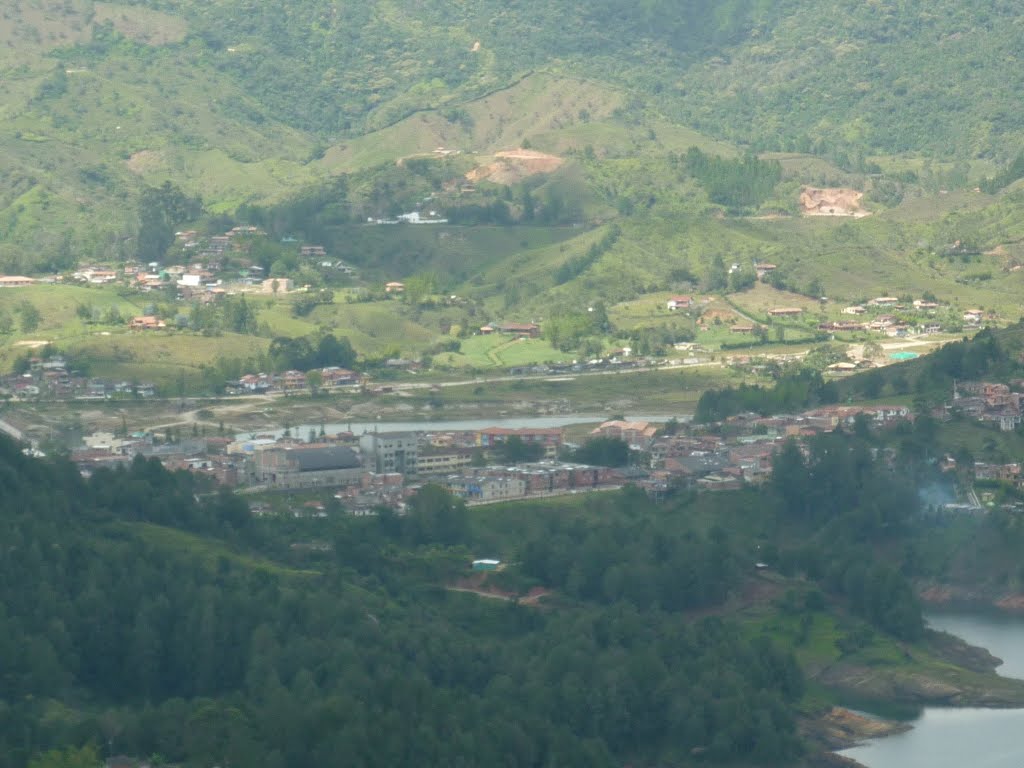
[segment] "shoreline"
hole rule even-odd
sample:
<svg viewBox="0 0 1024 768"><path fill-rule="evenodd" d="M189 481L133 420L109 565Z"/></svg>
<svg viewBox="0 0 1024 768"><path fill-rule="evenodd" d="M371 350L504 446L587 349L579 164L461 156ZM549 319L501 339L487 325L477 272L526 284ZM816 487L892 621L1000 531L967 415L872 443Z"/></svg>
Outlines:
<svg viewBox="0 0 1024 768"><path fill-rule="evenodd" d="M903 667L885 670L839 664L821 671L817 679L834 691L865 696L865 702L874 700L882 710L886 705L959 709L973 708L992 709L1024 709L1024 680L999 676L996 670L1004 662L985 648L970 643L962 638L940 630L928 629L921 645L938 659L954 666L948 673L938 675ZM809 756L808 765L824 768L864 768L863 764L838 753L873 740L907 732L914 728L912 721L873 715L867 702L868 712L861 712L848 706L838 705L803 724L804 737L822 749L822 753ZM1024 607L1008 610L1002 607L1005 602L971 592L972 601L924 600L927 605L950 609L955 607L1004 615L1019 615ZM969 591L946 587L941 594L962 596ZM912 663L913 658L908 649L907 660Z"/></svg>

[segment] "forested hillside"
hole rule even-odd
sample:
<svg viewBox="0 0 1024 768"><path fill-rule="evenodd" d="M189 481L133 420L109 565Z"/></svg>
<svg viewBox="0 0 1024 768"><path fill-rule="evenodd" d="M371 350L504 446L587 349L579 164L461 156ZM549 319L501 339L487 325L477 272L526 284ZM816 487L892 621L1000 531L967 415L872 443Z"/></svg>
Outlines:
<svg viewBox="0 0 1024 768"><path fill-rule="evenodd" d="M657 505L636 489L583 498L471 510L436 486L426 486L411 501L408 516L345 517L333 502L328 519L253 518L243 500L139 457L127 469L97 472L87 481L61 460L37 461L0 439L0 536L0 679L0 765L15 768L52 749L69 756L91 746L103 755L128 753L192 765L437 765L592 766L684 764L696 754L705 765L798 765L814 751L797 732L796 720L816 717L835 695L804 681L835 664L855 670L859 681L881 674L949 675L949 663L935 662L908 579L929 572L932 563L909 544L919 526L917 497L905 473L893 474L863 438L837 434L813 440L807 457L792 443L776 456L773 481L761 491L679 496ZM482 554L499 556L511 565L488 581L470 581L469 560ZM537 589L548 594L539 605L507 599ZM777 573L756 572L755 557L768 562Z"/></svg>
<svg viewBox="0 0 1024 768"><path fill-rule="evenodd" d="M519 134L496 131L507 143L574 128L553 144L590 145L603 157L650 134L661 139L684 125L755 151L793 151L826 156L848 171L939 172L928 160L957 162L943 171L963 185L977 181L972 162L993 175L1017 155L1023 129L1012 106L1020 85L1015 60L1019 9L1012 3L991 4L981 11L956 0L850 5L752 0L727 2L573 2L358 3L306 0L283 7L254 6L238 0L114 3L17 0L4 9L0 55L0 144L8 164L0 189L0 261L12 268L60 268L79 258L133 256L139 227L137 206L142 187L169 180L201 198L212 213L232 212L243 203L280 199L347 167L337 162L351 140L432 108L454 132L478 139L480 123L506 124L524 118L515 103L474 112L474 100L507 88L531 72L543 72L554 88L565 77L589 82L588 88L615 92L613 108L601 96L587 104L536 104ZM378 138L379 162L392 161L404 153Z"/></svg>
<svg viewBox="0 0 1024 768"><path fill-rule="evenodd" d="M164 756L202 766L222 761L273 765L366 764L416 759L427 766L502 759L514 765L615 765L632 758L647 762L700 747L710 762L786 763L802 753L792 722L804 683L793 658L767 635L738 633L720 620L695 621L687 612L718 607L749 577L749 531L731 536L720 526L705 535L652 507L642 494L626 493L601 503L600 513L567 519L542 512L471 522L462 504L429 485L414 501L409 516L320 522L319 540L329 531L327 556L301 556L288 540L305 534L290 523L252 520L244 503L229 494L206 495L187 474L171 475L154 462L138 459L127 471L99 472L86 483L70 466L27 459L5 441L2 454L3 604L3 765L18 766L34 751L95 743L107 750ZM833 545L833 564L825 570L809 551L783 552L780 557L843 595L880 630L912 640L921 634L920 613L900 576L871 565L865 549L885 526L902 525L910 508L864 454L833 442L816 448L806 469L798 452L780 457L777 473L779 520L796 526L849 525L847 548ZM562 594L545 610L443 592L440 586L463 573L475 547L521 551L520 585L541 584ZM807 482L820 486L834 508L790 498Z"/></svg>
<svg viewBox="0 0 1024 768"><path fill-rule="evenodd" d="M620 765L626 760L655 761L699 747L713 764L745 759L775 765L801 754L791 710L804 685L793 658L764 637L747 640L717 621L692 622L677 608L717 605L739 576L727 543L683 536L660 524L631 552L615 555L622 564L664 550L664 575L683 567L698 578L665 592L664 610L626 596L612 608L594 587L581 585L579 601L549 611L447 592L440 586L466 569L472 536L464 508L438 489L424 489L407 516L330 522L332 555L300 569L244 552L268 551L292 560L285 525L260 526L250 519L244 502L223 493L195 502L193 481L140 458L127 472L100 472L86 484L69 465L31 461L3 441L0 582L2 592L0 766L22 766L36 752L97 744L103 752L156 756L193 765L236 764L276 766L417 764L422 765ZM594 549L603 532L594 531L572 568L602 569L609 552Z"/></svg>

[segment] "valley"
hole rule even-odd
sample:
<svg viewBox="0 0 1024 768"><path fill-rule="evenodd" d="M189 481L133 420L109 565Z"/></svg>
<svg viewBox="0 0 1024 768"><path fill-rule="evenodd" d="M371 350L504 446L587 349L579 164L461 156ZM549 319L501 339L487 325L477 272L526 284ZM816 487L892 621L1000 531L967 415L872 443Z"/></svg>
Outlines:
<svg viewBox="0 0 1024 768"><path fill-rule="evenodd" d="M1022 609L1024 526L1024 121L1018 112L1020 8L1003 1L981 9L956 0L894 2L537 0L298 0L280 5L229 0L9 0L0 9L0 602L0 768L384 766L848 766L833 750L888 733L900 745L907 727L852 710L934 721L934 706L1022 708L1024 682L1000 675L993 655L930 628L924 606Z"/></svg>

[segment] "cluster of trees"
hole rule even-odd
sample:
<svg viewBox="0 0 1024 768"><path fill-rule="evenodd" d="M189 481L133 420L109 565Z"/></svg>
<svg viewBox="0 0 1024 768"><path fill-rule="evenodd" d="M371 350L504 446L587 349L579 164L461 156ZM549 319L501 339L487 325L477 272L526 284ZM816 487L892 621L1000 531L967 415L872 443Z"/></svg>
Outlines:
<svg viewBox="0 0 1024 768"><path fill-rule="evenodd" d="M745 266L733 270L727 269L725 262L721 254L716 254L709 265L705 283L708 291L721 291L740 292L752 288L756 282L756 275L752 268Z"/></svg>
<svg viewBox="0 0 1024 768"><path fill-rule="evenodd" d="M322 289L315 292L307 292L302 294L293 300L291 311L294 317L307 317L317 306L326 305L330 305L334 303L334 292L329 289Z"/></svg>
<svg viewBox="0 0 1024 768"><path fill-rule="evenodd" d="M572 456L573 460L586 464L611 467L622 467L628 465L630 458L630 447L626 441L616 437L595 437L588 440L573 452Z"/></svg>
<svg viewBox="0 0 1024 768"><path fill-rule="evenodd" d="M742 384L736 387L705 391L698 400L694 418L697 423L708 423L720 421L739 413L754 412L763 415L804 410L818 405L835 403L838 399L838 390L834 382L826 382L819 371L803 368L798 371L781 375L772 387L768 388L757 385Z"/></svg>
<svg viewBox="0 0 1024 768"><path fill-rule="evenodd" d="M141 262L161 261L169 247L173 244L176 229L179 225L196 220L203 211L202 201L188 195L169 181L165 181L160 187L146 187L139 197L138 208L139 229L137 235L137 256Z"/></svg>
<svg viewBox="0 0 1024 768"><path fill-rule="evenodd" d="M681 161L686 172L700 181L711 201L737 211L755 209L766 200L782 178L782 167L777 161L763 161L751 154L738 159L731 159L707 154L692 146Z"/></svg>
<svg viewBox="0 0 1024 768"><path fill-rule="evenodd" d="M555 272L555 285L561 285L579 276L615 245L621 235L621 230L618 225L612 224L601 238L590 246L584 254L572 257L563 263Z"/></svg>
<svg viewBox="0 0 1024 768"><path fill-rule="evenodd" d="M641 326L635 327L625 332L634 353L641 356L666 354L675 343L695 341L696 335L692 328L674 326L658 325L656 326Z"/></svg>
<svg viewBox="0 0 1024 768"><path fill-rule="evenodd" d="M583 527L579 521L552 517L546 525L522 546L522 571L545 585L556 588L583 600L612 603L624 600L643 610L655 607L668 611L691 610L707 608L720 604L739 583L745 569L734 554L726 532L719 528L707 539L691 531L683 530L671 519L648 517L630 522L614 519L607 524ZM629 492L621 503L640 509L647 503L641 492Z"/></svg>
<svg viewBox="0 0 1024 768"><path fill-rule="evenodd" d="M17 329L24 333L30 333L38 329L42 320L42 315L38 308L29 300L23 299L13 306L13 314L0 307L0 335L8 335Z"/></svg>
<svg viewBox="0 0 1024 768"><path fill-rule="evenodd" d="M1024 177L1024 152L1020 152L1014 159L1007 168L1000 173L993 177L987 177L981 181L979 185L983 192L990 194L994 194L1008 186L1014 182Z"/></svg>
<svg viewBox="0 0 1024 768"><path fill-rule="evenodd" d="M157 755L172 763L270 766L499 763L516 766L617 766L629 761L657 762L698 749L710 763L790 764L802 752L791 711L804 686L794 658L762 637L751 640L718 619L694 621L676 609L717 603L736 579L726 537L686 535L651 517L627 529L551 518L552 532L527 546L527 568L583 601L551 612L434 589L423 577L447 578L464 571L474 535L463 503L430 485L412 499L407 517L337 518L326 529L334 551L314 569L295 570L260 553L294 551L280 533L294 522L253 521L244 502L229 493L212 494L186 473L169 473L154 460L138 459L127 468L97 472L86 481L70 463L30 460L13 444L0 438L0 677L0 767L20 768L38 754L36 765L80 765L98 744L103 754ZM623 512L643 504L642 495L620 497Z"/></svg>
<svg viewBox="0 0 1024 768"><path fill-rule="evenodd" d="M600 338L612 330L605 306L599 302L584 310L574 310L562 307L552 307L552 313L543 325L543 332L546 339L556 348L566 352L579 349L584 357L599 355L601 351Z"/></svg>
<svg viewBox="0 0 1024 768"><path fill-rule="evenodd" d="M980 378L989 374L1009 375L1019 370L1020 362L1012 357L1002 346L996 334L990 328L980 332L972 339L945 345L927 357L925 361L926 371L925 375L928 380L949 382L955 379L968 380ZM1018 321L1014 329L1019 331L1024 325Z"/></svg>
<svg viewBox="0 0 1024 768"><path fill-rule="evenodd" d="M274 371L295 370L307 371L312 369L333 366L352 368L356 361L356 353L347 337L338 338L330 333L319 335L313 335L302 337L277 337L273 339L268 350L269 365Z"/></svg>
<svg viewBox="0 0 1024 768"><path fill-rule="evenodd" d="M510 463L530 462L537 461L543 457L544 451L543 445L539 443L528 443L517 435L512 435L496 447L494 452L499 461Z"/></svg>
<svg viewBox="0 0 1024 768"><path fill-rule="evenodd" d="M1024 326L1020 322L1004 330L985 329L972 338L947 344L925 357L899 365L865 372L844 381L841 385L842 393L853 392L873 400L888 391L896 395L904 395L912 391L925 400L948 397L954 380L966 381L983 379L1008 380L1020 376L1024 371L1024 365L1021 361L1019 335Z"/></svg>
<svg viewBox="0 0 1024 768"><path fill-rule="evenodd" d="M917 640L925 630L920 605L906 576L878 559L872 549L881 539L897 540L908 532L908 523L919 513L920 501L909 473L895 474L881 460L874 458L872 448L863 437L832 433L810 440L806 458L796 442L790 440L773 458L771 489L782 518L814 533L806 545L790 548L781 558L780 568L787 572L798 570L819 581L828 590L845 598L852 610L883 631L907 640Z"/></svg>
<svg viewBox="0 0 1024 768"><path fill-rule="evenodd" d="M244 296L238 297L225 296L219 303L193 303L188 315L177 315L173 320L181 327L186 327L207 335L220 335L223 331L251 335L258 335L266 331L266 327L260 325L258 317L258 306L247 301Z"/></svg>

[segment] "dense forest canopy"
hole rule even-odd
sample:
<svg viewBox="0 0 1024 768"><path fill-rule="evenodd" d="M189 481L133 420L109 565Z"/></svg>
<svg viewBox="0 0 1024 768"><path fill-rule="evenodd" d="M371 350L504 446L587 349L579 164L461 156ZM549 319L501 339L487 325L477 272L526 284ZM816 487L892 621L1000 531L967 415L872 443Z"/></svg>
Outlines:
<svg viewBox="0 0 1024 768"><path fill-rule="evenodd" d="M230 763L272 765L476 764L495 761L517 766L654 764L699 750L709 764L792 764L804 752L793 717L806 685L792 654L767 635L738 631L727 618L699 618L693 612L718 609L750 577L753 566L748 532L730 532L728 518L704 533L690 527L691 496L656 506L635 488L602 497L572 516L532 510L483 523L440 487L424 486L404 516L334 517L301 534L302 522L252 518L243 499L145 459L83 480L69 463L27 459L7 440L0 440L0 533L7 544L0 556L0 677L3 681L0 766L21 766L35 753L96 746L104 753L156 754L195 766ZM873 560L872 544L905 529L916 507L905 483L877 462L859 439L838 435L814 443L807 459L791 446L778 456L775 480L762 496L763 526L802 531L798 547L773 545L763 552L783 571L801 574L880 631L913 641L922 631L920 610L902 573ZM442 585L465 574L472 552L498 548L521 563L507 576L524 589L534 584L556 592L549 610L449 592ZM311 534L330 543L325 555L300 554L289 541ZM741 496L720 496L722 512L747 505Z"/></svg>
<svg viewBox="0 0 1024 768"><path fill-rule="evenodd" d="M4 681L0 765L21 766L36 751L86 745L200 765L231 763L284 766L409 764L618 765L629 756L653 759L702 746L714 762L747 757L772 765L800 754L790 706L802 693L802 677L792 658L765 638L747 641L718 622L691 622L677 608L719 602L735 576L717 573L729 560L700 540L668 545L665 578L677 567L707 569L708 587L681 601L675 588L665 592L664 609L624 594L611 604L586 581L579 583L580 605L549 612L444 592L431 583L466 567L470 537L464 506L439 488L425 487L407 517L337 521L333 560L318 570L298 570L235 554L239 547L273 550L279 546L270 530L255 525L243 501L227 493L210 494L185 474L169 474L154 461L139 459L126 470L99 472L84 482L70 465L29 460L4 441L0 458L4 552L0 557L0 676ZM576 556L599 580L609 549L594 550L589 538ZM616 559L647 558L657 539L647 539ZM71 707L61 717L42 717L52 701ZM696 553L707 565L686 562Z"/></svg>
<svg viewBox="0 0 1024 768"><path fill-rule="evenodd" d="M996 152L1010 159L1009 145L1021 135L1022 126L1007 108L1019 83L1001 62L1014 50L1013 32L1019 9L1014 3L991 3L982 12L957 0L851 5L750 0L631 3L620 0L505 3L483 0L460 3L339 3L309 0L280 7L253 7L239 0L169 2L151 0L139 4L187 19L197 68L216 67L242 85L253 100L238 113L242 118L279 120L300 129L335 135L386 125L413 110L479 94L506 84L526 71L562 60L584 74L628 82L638 97L649 99L688 122L740 141L778 149L928 151L964 156ZM121 54L118 30L100 26L87 47L62 53L67 61ZM40 91L43 100L62 96L66 88L59 79ZM144 58L159 55L139 47L132 54Z"/></svg>
<svg viewBox="0 0 1024 768"><path fill-rule="evenodd" d="M288 224L322 240L336 222L401 212L425 194L421 186L402 179L394 161L408 153L409 130L417 125L443 145L490 152L540 137L552 147L590 153L584 193L510 200L478 199L445 212L459 225L531 223L556 226L603 221L610 213L587 203L600 197L621 216L640 216L653 205L703 210L697 185L650 182L670 152L661 130L695 129L735 153L792 152L827 158L836 167L800 182L848 181L845 174L872 175L868 199L890 208L918 181L934 192L950 186L1000 191L1015 181L1024 125L1012 106L1022 85L1015 67L1019 7L1006 1L978 10L955 0L844 4L788 0L593 2L349 2L306 0L275 8L238 0L141 0L124 3L13 3L0 63L5 79L2 145L10 167L0 183L0 267L11 273L70 269L78 258L159 258L173 228L200 203L213 216L296 198L303 203L277 208L275 233ZM795 209L795 187L775 188L779 170L750 158L735 166L724 156L696 170L706 197L732 214ZM306 204L353 159L376 177L370 199L312 209ZM525 104L509 93L531 77L546 77L552 91L571 81L570 91ZM555 264L558 286L588 275L595 261L585 252ZM639 147L645 135L652 166L632 169L605 163ZM407 124L366 152L349 144L405 120ZM167 180L182 194L163 194Z"/></svg>

